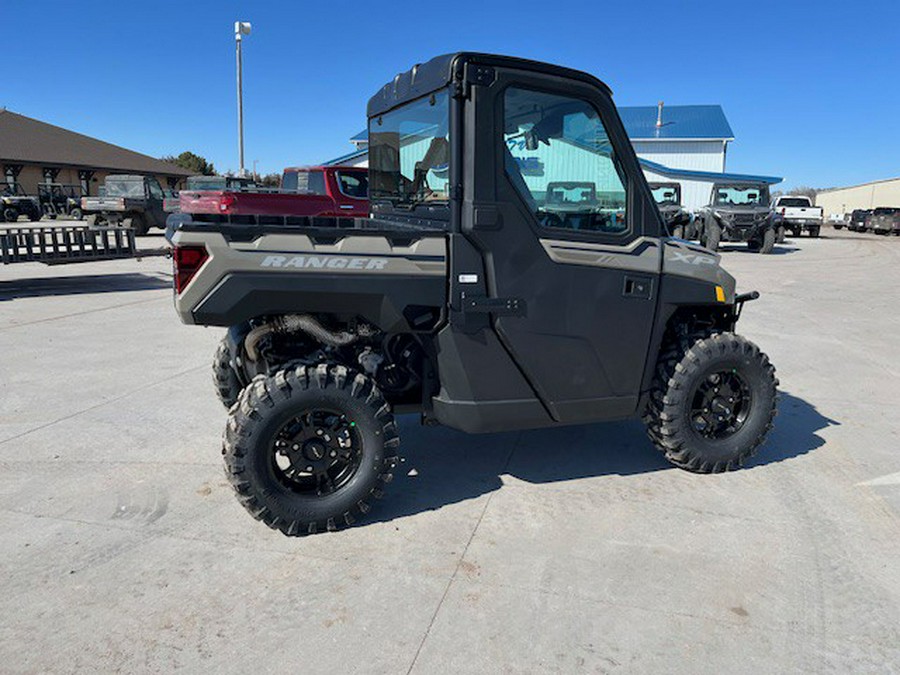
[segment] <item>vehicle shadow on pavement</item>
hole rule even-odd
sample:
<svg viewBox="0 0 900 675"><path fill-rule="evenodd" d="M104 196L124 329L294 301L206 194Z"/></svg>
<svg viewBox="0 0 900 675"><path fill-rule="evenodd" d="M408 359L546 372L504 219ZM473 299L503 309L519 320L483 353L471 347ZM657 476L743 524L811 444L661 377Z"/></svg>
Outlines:
<svg viewBox="0 0 900 675"><path fill-rule="evenodd" d="M840 426L840 422L822 415L814 405L803 399L779 390L778 413L775 419L773 428L765 444L756 455L745 463L745 469L774 463L804 455L824 445L826 441L818 432L832 426Z"/></svg>
<svg viewBox="0 0 900 675"><path fill-rule="evenodd" d="M800 251L799 247L789 244L776 244L772 251L768 255L787 255ZM760 255L758 252L750 249L745 245L738 245L733 245L735 246L720 245L719 250L721 252L730 252L747 254Z"/></svg>
<svg viewBox="0 0 900 675"><path fill-rule="evenodd" d="M172 281L170 276L153 274L133 273L111 274L28 279L18 279L10 281L0 281L0 301L31 297L59 296L152 290L172 287Z"/></svg>
<svg viewBox="0 0 900 675"><path fill-rule="evenodd" d="M413 415L400 419L402 462L395 467L389 498L378 505L375 521L384 522L472 499L499 489L504 485L501 476L508 475L530 483L543 484L614 475L624 476L662 471L681 471L667 462L646 437L643 425L637 420L496 434L472 435L441 427L422 429ZM776 463L809 453L825 443L818 431L839 423L820 414L815 407L802 399L782 392L774 428L764 446L745 466L744 470Z"/></svg>

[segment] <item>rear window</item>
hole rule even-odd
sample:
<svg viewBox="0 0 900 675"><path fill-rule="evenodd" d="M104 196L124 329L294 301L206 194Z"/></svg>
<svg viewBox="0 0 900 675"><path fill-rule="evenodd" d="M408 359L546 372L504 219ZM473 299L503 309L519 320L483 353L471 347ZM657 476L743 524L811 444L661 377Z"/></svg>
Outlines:
<svg viewBox="0 0 900 675"><path fill-rule="evenodd" d="M807 207L811 206L810 200L806 198L793 197L791 198L783 198L779 201L779 205L785 207Z"/></svg>
<svg viewBox="0 0 900 675"><path fill-rule="evenodd" d="M874 210L874 215L891 215L895 213L900 209L894 208L878 208Z"/></svg>
<svg viewBox="0 0 900 675"><path fill-rule="evenodd" d="M105 184L106 190L106 196L113 197L120 197L143 198L145 194L143 181L126 180L116 179L107 179Z"/></svg>
<svg viewBox="0 0 900 675"><path fill-rule="evenodd" d="M322 195L327 195L324 172L320 171L313 171L302 170L298 171L287 171L283 174L282 183L282 190L293 191L305 194Z"/></svg>

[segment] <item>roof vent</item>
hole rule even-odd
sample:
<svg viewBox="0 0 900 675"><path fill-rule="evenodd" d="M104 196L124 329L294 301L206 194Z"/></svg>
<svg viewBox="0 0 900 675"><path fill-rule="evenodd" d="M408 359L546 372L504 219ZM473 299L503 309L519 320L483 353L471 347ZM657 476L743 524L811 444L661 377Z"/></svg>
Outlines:
<svg viewBox="0 0 900 675"><path fill-rule="evenodd" d="M663 127L663 121L662 119L664 103L663 101L658 101L658 114L656 124L657 129Z"/></svg>

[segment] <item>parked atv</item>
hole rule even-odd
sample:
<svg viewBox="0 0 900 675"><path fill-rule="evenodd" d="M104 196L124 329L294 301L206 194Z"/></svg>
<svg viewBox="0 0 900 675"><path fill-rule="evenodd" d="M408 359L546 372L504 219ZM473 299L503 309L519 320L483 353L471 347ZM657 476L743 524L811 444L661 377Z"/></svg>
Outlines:
<svg viewBox="0 0 900 675"><path fill-rule="evenodd" d="M40 221L41 212L37 197L27 196L18 182L0 184L0 206L2 206L2 219L7 222L16 222L22 214L27 217L29 221Z"/></svg>
<svg viewBox="0 0 900 675"><path fill-rule="evenodd" d="M649 187L656 203L665 221L672 236L688 240L696 239L698 235L694 223L694 215L682 206L681 199L681 184L673 183L649 183Z"/></svg>
<svg viewBox="0 0 900 675"><path fill-rule="evenodd" d="M742 182L738 183L717 183L713 186L710 204L701 209L696 220L700 242L705 247L715 252L721 242L746 242L750 250L766 254L771 253L778 237L777 230L779 226L776 215L770 210L768 185L762 184Z"/></svg>
<svg viewBox="0 0 900 675"><path fill-rule="evenodd" d="M43 215L51 219L59 217L69 218L75 220L81 220L83 216L81 205L81 200L83 193L82 185L51 183L43 183L38 185L38 198Z"/></svg>
<svg viewBox="0 0 900 675"><path fill-rule="evenodd" d="M744 303L759 294L735 294L736 280L719 266L719 256L691 243L669 237L607 86L588 73L507 57L462 53L439 57L397 76L368 102L371 218L301 217L279 225L226 216L193 222L187 212L173 234L175 308L184 323L229 327L212 364L217 393L229 410L224 440L225 469L238 498L252 516L290 536L338 529L366 516L391 480L400 441L394 414L419 413L423 422L473 432L509 431L643 416L653 445L675 466L701 473L735 470L760 447L774 419L777 381L771 363L755 344L733 332ZM565 450L547 446L547 462Z"/></svg>

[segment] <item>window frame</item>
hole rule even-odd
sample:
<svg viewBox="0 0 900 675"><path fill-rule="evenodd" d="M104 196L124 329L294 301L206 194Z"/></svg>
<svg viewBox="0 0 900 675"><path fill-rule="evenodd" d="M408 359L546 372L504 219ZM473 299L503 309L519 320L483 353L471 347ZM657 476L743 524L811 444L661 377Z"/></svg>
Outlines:
<svg viewBox="0 0 900 675"><path fill-rule="evenodd" d="M348 194L344 190L341 180L341 173L348 173L350 171L337 169L335 173L334 177L337 184L338 190L342 196L347 197L345 198L361 201L368 201L368 176L367 179L367 197L360 197ZM368 173L357 168L351 167L351 171L355 173Z"/></svg>
<svg viewBox="0 0 900 675"><path fill-rule="evenodd" d="M590 96L590 92L579 91L580 87L560 88L527 82L527 77L517 77L498 90L499 107L498 126L495 130L498 174L503 176L518 199L518 204L524 212L529 213L528 223L539 239L558 239L617 245L627 244L644 234L638 231L635 213L638 203L635 197L635 187L619 156L617 143L609 129L609 114ZM510 88L568 98L586 104L595 110L613 150L610 158L625 191L625 228L620 232L604 232L544 226L539 220L536 213L530 208L506 170L505 161L506 141L505 136L506 108L506 94Z"/></svg>

